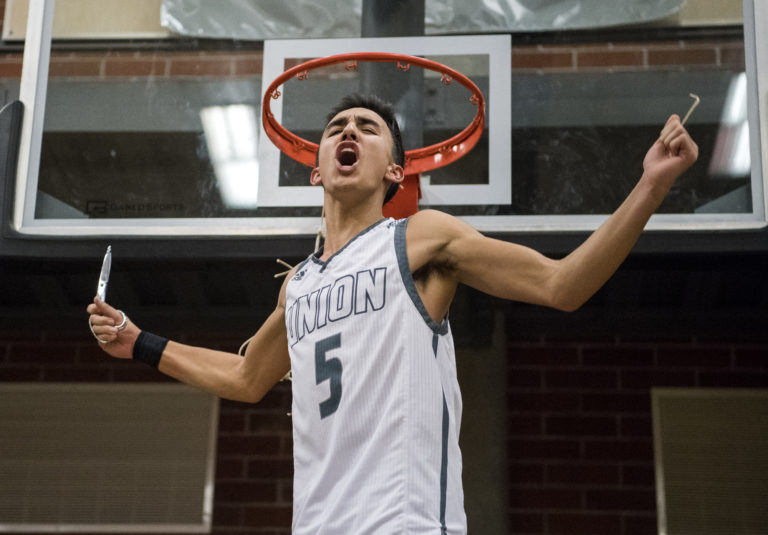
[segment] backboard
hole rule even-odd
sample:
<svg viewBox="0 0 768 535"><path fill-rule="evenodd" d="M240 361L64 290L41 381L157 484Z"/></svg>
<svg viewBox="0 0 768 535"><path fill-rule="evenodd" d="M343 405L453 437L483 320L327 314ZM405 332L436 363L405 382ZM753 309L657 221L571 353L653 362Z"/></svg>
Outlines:
<svg viewBox="0 0 768 535"><path fill-rule="evenodd" d="M682 178L648 226L655 230L706 230L762 228L766 222L766 157L760 143L766 136L766 73L764 69L766 9L761 3L745 2L743 39L679 42L604 42L588 33L542 40L506 35L467 35L376 39L279 40L260 42L158 44L127 54L109 48L84 51L61 44L50 51L52 1L34 2L29 18L33 38L26 42L20 97L26 108L15 188L13 228L23 236L286 236L315 234L320 212L319 191L307 186L308 168L285 159L260 133L259 117L262 88L294 61L345 51L384 50L435 58L468 75L486 92L488 125L484 138L469 155L446 168L422 176L422 207L433 207L457 215L482 231L494 233L588 231L595 228L618 206L642 174L642 157L670 113L684 114L695 91L703 101L687 125L702 149L700 161ZM408 148L445 136L466 124L461 95L415 69L407 76L373 70L355 77L330 71L310 79L285 83L284 98L274 104L281 121L307 138L318 137L328 108L347 92L373 89L397 105Z"/></svg>
<svg viewBox="0 0 768 535"><path fill-rule="evenodd" d="M441 169L422 177L422 204L432 206L470 204L480 205L511 201L511 120L509 95L511 87L509 36L457 36L451 37L309 40L275 40L265 42L265 60L262 81L263 87L283 72L287 65L309 58L306 51L313 50L312 58L344 53L385 51L426 57L456 69L479 85L487 96L487 133L482 144L487 148L464 156L473 172L459 174L458 167L449 167L442 171L444 178L438 179ZM468 99L472 94L460 86L445 86L436 73L413 67L418 85L413 84L413 77L401 72L392 64L360 66L372 67L369 72L345 70L343 65L314 72L306 79L284 84L282 95L272 106L274 116L292 131L310 132L316 141L325 125L325 116L343 95L356 92L384 92L393 102L406 142L406 151L426 145L426 140L457 133L471 121L475 111ZM293 167L289 162L281 162L280 152L261 130L259 153L260 168L259 185L259 204L263 206L316 206L322 204L322 191L307 184L308 173L281 171L281 164ZM303 175L304 185L289 178L292 174ZM414 136L408 128L418 130Z"/></svg>

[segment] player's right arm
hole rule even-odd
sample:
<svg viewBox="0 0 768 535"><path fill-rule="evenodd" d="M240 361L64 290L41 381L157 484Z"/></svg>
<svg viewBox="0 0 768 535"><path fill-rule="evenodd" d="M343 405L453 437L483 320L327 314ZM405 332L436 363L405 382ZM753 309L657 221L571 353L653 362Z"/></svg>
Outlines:
<svg viewBox="0 0 768 535"><path fill-rule="evenodd" d="M290 369L285 319L285 293L286 285L292 274L288 275L281 289L277 306L251 340L247 347L244 358L236 354L187 345L171 341L166 345L158 365L159 371L182 382L215 394L223 398L246 402L258 402ZM87 308L95 336L108 343L99 343L102 349L113 357L132 359L133 347L141 330L129 320L125 329L118 331L115 327L122 317L119 311L96 298Z"/></svg>

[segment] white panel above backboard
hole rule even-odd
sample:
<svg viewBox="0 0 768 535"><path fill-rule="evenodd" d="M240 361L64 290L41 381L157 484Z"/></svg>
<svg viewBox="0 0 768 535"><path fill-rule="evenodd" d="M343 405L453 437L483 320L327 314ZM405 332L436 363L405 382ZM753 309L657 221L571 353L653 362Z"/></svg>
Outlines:
<svg viewBox="0 0 768 535"><path fill-rule="evenodd" d="M53 39L119 39L142 38L167 38L172 34L160 24L160 13L162 0L57 0L54 14ZM6 0L6 4L3 28L3 39L11 41L25 39L29 0Z"/></svg>

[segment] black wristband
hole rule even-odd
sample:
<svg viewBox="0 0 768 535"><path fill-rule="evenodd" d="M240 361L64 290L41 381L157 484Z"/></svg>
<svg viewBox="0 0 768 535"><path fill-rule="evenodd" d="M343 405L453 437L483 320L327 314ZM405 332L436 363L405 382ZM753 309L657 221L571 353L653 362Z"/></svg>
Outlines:
<svg viewBox="0 0 768 535"><path fill-rule="evenodd" d="M144 363L154 368L158 367L163 352L169 340L146 331L141 331L138 336L134 344L132 355L134 360Z"/></svg>

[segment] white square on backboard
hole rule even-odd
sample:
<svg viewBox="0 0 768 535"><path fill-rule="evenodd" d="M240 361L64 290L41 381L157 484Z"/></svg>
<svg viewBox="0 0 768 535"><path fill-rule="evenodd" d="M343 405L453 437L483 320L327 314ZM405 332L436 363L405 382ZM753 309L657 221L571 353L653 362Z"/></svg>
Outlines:
<svg viewBox="0 0 768 535"><path fill-rule="evenodd" d="M487 102L493 106L493 113L486 116L489 140L488 183L467 185L433 185L422 182L422 203L429 205L491 205L511 203L511 71L510 67L511 39L509 35L479 35L473 36L404 37L390 38L279 40L265 41L261 97L272 81L284 72L285 59L292 58L322 57L337 54L357 52L384 52L423 56L441 56L479 54L487 55L489 59L489 94L485 95ZM321 206L323 201L321 188L309 186L279 186L280 151L266 135L262 126L259 147L260 168L258 201L260 206ZM282 99L275 99L270 107L278 123L282 121Z"/></svg>

